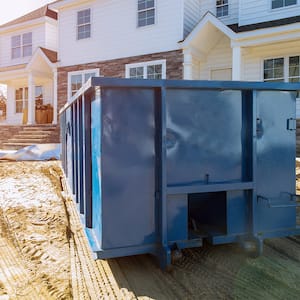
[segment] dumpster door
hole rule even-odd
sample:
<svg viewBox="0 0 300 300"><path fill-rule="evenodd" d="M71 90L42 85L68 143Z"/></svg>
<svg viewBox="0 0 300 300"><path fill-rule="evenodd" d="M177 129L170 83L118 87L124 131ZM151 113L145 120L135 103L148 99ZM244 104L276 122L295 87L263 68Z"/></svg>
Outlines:
<svg viewBox="0 0 300 300"><path fill-rule="evenodd" d="M281 229L295 228L296 224L296 209L292 194L295 194L295 149L296 145L295 116L295 97L294 92L264 91L254 92L254 102L256 97L257 109L256 129L257 143L257 159L256 163L257 169L256 175L257 189L257 212L254 226L257 232L275 231Z"/></svg>

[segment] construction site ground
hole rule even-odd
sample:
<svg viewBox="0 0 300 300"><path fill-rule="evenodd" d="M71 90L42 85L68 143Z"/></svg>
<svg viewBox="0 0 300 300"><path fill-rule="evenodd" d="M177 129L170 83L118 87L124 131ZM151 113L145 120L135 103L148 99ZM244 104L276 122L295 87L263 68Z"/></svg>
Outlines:
<svg viewBox="0 0 300 300"><path fill-rule="evenodd" d="M183 258L174 263L170 272L162 271L153 257L149 255L144 255L105 260L94 260L79 219L76 208L68 191L59 161L48 162L0 162L0 300L15 299L164 299L300 299L300 236L270 239L265 241L263 255L255 259L251 258L236 244L213 246L206 244L200 248L183 250ZM300 174L300 166L296 170Z"/></svg>

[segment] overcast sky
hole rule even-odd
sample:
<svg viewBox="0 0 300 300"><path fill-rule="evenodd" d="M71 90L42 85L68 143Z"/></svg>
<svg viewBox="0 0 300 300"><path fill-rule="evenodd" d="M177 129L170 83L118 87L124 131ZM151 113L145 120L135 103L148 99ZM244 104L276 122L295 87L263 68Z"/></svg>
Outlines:
<svg viewBox="0 0 300 300"><path fill-rule="evenodd" d="M0 25L7 22L17 18L44 5L48 3L54 2L55 1L47 0L8 0L4 1L2 0L1 10L0 19Z"/></svg>

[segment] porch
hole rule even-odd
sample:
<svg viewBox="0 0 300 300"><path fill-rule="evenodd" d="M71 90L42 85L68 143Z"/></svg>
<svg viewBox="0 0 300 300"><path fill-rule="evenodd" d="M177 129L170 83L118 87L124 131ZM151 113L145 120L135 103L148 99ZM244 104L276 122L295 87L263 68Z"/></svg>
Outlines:
<svg viewBox="0 0 300 300"><path fill-rule="evenodd" d="M16 125L53 124L57 124L57 84L56 57L56 52L39 47L28 64L4 67L0 68L0 83L7 86L6 116L0 122L0 124L11 125Z"/></svg>

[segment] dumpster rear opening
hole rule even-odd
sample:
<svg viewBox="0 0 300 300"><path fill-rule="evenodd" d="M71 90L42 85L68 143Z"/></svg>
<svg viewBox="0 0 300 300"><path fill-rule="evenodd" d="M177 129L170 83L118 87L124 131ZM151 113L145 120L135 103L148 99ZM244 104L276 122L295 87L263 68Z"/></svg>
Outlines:
<svg viewBox="0 0 300 300"><path fill-rule="evenodd" d="M157 256L163 268L170 264L173 250L202 246L203 239L215 244L230 243L253 244L258 255L262 252L263 240L267 238L300 234L296 221L296 208L299 204L295 189L296 121L295 117L297 92L300 88L300 84L277 83L197 81L143 80L103 78L93 77L60 112L63 167L78 206L91 247L100 259L147 253Z"/></svg>

